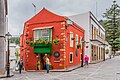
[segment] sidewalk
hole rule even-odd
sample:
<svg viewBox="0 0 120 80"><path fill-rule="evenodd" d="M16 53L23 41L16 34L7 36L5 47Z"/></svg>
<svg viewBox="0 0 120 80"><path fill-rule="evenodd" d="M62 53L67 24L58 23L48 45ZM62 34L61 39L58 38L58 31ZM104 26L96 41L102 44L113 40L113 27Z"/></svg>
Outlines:
<svg viewBox="0 0 120 80"><path fill-rule="evenodd" d="M0 74L0 78L7 78L7 72L6 70L5 74L1 75ZM15 76L12 74L14 73L10 71L10 76L9 77Z"/></svg>
<svg viewBox="0 0 120 80"><path fill-rule="evenodd" d="M68 72L72 71L81 67L81 65L76 65L78 66L74 66L69 68L64 69L60 69L50 70L50 72ZM27 72L46 72L46 70L39 70L41 71L37 70L27 70ZM90 63L88 64L96 64L104 61L102 60L98 60L100 61L93 61ZM106 60L107 60L107 59L106 58ZM84 66L83 65L83 67L84 67Z"/></svg>
<svg viewBox="0 0 120 80"><path fill-rule="evenodd" d="M13 77L0 79L1 80L117 80L114 78L119 77L120 70L119 65L120 67L120 56L117 57L113 58L103 61L100 62L95 64L89 64L89 67L88 68L84 66L85 67L81 67L81 65L80 65L66 69L58 70L49 70L52 72L48 73L50 74L46 73L46 70L36 71L35 70L33 71L29 70L31 71L22 71L22 74L19 74L18 71L13 70L15 71L13 71L14 76Z"/></svg>

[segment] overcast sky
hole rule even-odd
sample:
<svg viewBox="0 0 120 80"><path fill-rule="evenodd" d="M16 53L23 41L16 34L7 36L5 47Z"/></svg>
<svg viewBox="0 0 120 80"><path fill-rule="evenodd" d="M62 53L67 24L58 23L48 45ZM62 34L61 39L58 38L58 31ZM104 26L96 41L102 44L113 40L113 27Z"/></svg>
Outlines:
<svg viewBox="0 0 120 80"><path fill-rule="evenodd" d="M98 20L102 19L102 16L106 9L110 8L112 4L112 1L114 0L8 0L8 28L9 32L13 35L18 35L22 34L24 25L24 21L25 22L29 19L34 15L35 15L34 7L33 7L32 3L34 3L36 5L37 9L36 11L37 13L44 7L49 10L55 13L60 15L67 16L83 13L89 11L90 11L96 16ZM120 0L117 0L117 4L120 5ZM97 11L97 15L96 13Z"/></svg>

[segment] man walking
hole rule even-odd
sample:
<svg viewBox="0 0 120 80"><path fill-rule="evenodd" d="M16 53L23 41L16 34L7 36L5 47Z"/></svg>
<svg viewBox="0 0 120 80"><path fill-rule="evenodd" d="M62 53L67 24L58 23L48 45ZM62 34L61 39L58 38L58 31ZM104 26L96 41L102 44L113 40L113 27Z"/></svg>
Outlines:
<svg viewBox="0 0 120 80"><path fill-rule="evenodd" d="M46 56L46 68L48 74L49 72L49 64L50 62L48 56Z"/></svg>
<svg viewBox="0 0 120 80"><path fill-rule="evenodd" d="M21 58L18 63L18 70L21 75L21 71L23 67L23 62Z"/></svg>

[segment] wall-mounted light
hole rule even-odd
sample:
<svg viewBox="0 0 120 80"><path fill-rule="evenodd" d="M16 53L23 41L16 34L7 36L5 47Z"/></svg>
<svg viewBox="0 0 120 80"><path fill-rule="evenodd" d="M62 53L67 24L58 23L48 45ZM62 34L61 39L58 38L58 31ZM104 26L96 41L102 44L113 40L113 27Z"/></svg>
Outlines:
<svg viewBox="0 0 120 80"><path fill-rule="evenodd" d="M81 41L83 43L90 43L85 41L84 41L83 37Z"/></svg>
<svg viewBox="0 0 120 80"><path fill-rule="evenodd" d="M73 23L69 18L67 21L66 19L66 24L69 25L73 25Z"/></svg>

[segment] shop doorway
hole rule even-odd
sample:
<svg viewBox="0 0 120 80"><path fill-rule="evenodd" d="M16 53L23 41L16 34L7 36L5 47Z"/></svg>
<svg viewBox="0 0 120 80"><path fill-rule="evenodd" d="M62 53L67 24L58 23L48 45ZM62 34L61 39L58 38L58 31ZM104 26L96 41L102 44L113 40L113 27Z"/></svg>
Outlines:
<svg viewBox="0 0 120 80"><path fill-rule="evenodd" d="M46 61L45 54L38 54L37 63L36 62L37 66L37 70L45 70L46 68L46 64L45 59Z"/></svg>

